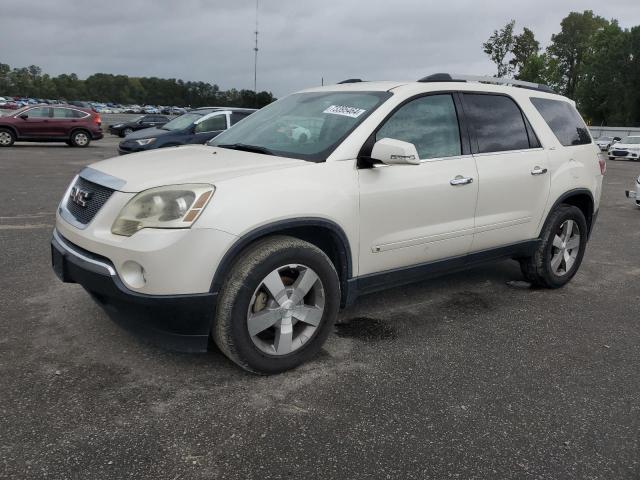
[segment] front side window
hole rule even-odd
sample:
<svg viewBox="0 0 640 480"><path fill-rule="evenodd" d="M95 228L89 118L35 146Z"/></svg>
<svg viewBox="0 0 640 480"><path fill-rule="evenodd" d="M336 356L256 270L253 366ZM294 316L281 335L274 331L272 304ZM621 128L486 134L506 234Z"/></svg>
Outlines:
<svg viewBox="0 0 640 480"><path fill-rule="evenodd" d="M465 115L468 120L477 140L477 153L484 153L526 149L530 148L529 137L523 116L519 108L511 98L502 95L480 94L463 94Z"/></svg>
<svg viewBox="0 0 640 480"><path fill-rule="evenodd" d="M580 145L593 143L587 127L577 111L572 105L564 101L531 97L531 102L541 115L560 143L564 146Z"/></svg>
<svg viewBox="0 0 640 480"><path fill-rule="evenodd" d="M354 91L348 92L323 91L292 94L267 106L252 114L243 121L216 137L209 145L231 148L238 145L253 147L272 154L316 162L323 162L334 150L359 124L393 94L386 92Z"/></svg>
<svg viewBox="0 0 640 480"><path fill-rule="evenodd" d="M205 119L196 124L195 129L195 133L200 133L216 131L225 130L227 127L226 118L226 114L219 114Z"/></svg>
<svg viewBox="0 0 640 480"><path fill-rule="evenodd" d="M25 112L28 116L30 118L48 118L50 109L49 107L38 107L30 109L26 112Z"/></svg>
<svg viewBox="0 0 640 480"><path fill-rule="evenodd" d="M437 158L455 156L461 154L460 134L458 120L454 103L452 96L448 94L442 95L430 95L413 100L399 108L385 123L376 134L376 140L387 138L405 141L414 144L421 159Z"/></svg>
<svg viewBox="0 0 640 480"><path fill-rule="evenodd" d="M161 128L165 130L175 131L176 130L182 130L192 125L196 120L200 119L204 115L196 113L188 113L180 116L174 119L167 123Z"/></svg>

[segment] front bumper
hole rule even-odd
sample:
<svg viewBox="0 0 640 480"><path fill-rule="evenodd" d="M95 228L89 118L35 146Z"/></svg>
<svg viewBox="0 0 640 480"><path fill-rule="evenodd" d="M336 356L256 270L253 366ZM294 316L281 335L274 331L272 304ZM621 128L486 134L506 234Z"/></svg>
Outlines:
<svg viewBox="0 0 640 480"><path fill-rule="evenodd" d="M634 160L640 160L640 153L633 151L634 152L629 151L622 154L622 151L618 151L617 153L613 150L609 150L608 153L608 158L611 160L617 159Z"/></svg>
<svg viewBox="0 0 640 480"><path fill-rule="evenodd" d="M640 206L640 186L639 186L634 190L626 190L625 193L626 197L635 201L636 205Z"/></svg>
<svg viewBox="0 0 640 480"><path fill-rule="evenodd" d="M143 337L153 343L173 350L189 352L207 351L209 334L215 313L217 294L211 293L180 295L151 295L138 293L127 288L119 278L113 265L108 259L85 250L70 242L54 230L51 246L52 265L55 273L63 282L80 284L104 309L113 320L128 330Z"/></svg>

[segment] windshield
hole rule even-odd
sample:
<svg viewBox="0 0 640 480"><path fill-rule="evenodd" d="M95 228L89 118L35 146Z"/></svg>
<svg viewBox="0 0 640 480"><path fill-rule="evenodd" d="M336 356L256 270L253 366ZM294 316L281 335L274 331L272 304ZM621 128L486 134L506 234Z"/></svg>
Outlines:
<svg viewBox="0 0 640 480"><path fill-rule="evenodd" d="M628 137L624 137L620 143L625 144L640 144L640 136L626 136Z"/></svg>
<svg viewBox="0 0 640 480"><path fill-rule="evenodd" d="M208 145L233 147L240 145L244 148L253 147L277 155L318 162L324 161L346 136L392 94L388 92L310 92L290 95L259 110L212 140Z"/></svg>
<svg viewBox="0 0 640 480"><path fill-rule="evenodd" d="M612 137L604 136L606 137L601 137L597 140L604 141L610 141L614 138Z"/></svg>
<svg viewBox="0 0 640 480"><path fill-rule="evenodd" d="M195 113L188 113L180 116L172 120L159 128L166 130L174 131L175 130L180 130L184 129L189 126L195 121L203 116Z"/></svg>

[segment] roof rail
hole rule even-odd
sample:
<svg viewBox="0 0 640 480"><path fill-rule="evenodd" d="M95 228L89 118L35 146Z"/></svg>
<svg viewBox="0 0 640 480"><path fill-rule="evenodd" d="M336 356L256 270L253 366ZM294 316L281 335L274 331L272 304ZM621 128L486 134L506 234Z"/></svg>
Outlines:
<svg viewBox="0 0 640 480"><path fill-rule="evenodd" d="M512 86L551 93L556 93L552 88L546 85L508 78L483 76L461 75L457 75L453 76L447 73L437 73L419 79L418 82L477 82Z"/></svg>
<svg viewBox="0 0 640 480"><path fill-rule="evenodd" d="M347 79L339 82L336 84L341 84L356 83L363 82L363 80L362 79L354 78L350 78L352 79Z"/></svg>

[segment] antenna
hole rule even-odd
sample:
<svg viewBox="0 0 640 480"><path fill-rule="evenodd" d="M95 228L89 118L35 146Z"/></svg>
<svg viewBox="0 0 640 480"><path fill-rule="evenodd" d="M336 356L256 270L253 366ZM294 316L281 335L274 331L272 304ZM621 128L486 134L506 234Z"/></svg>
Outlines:
<svg viewBox="0 0 640 480"><path fill-rule="evenodd" d="M258 46L258 1L260 0L256 0L256 12L255 33L254 60L254 91L257 95L257 68Z"/></svg>

